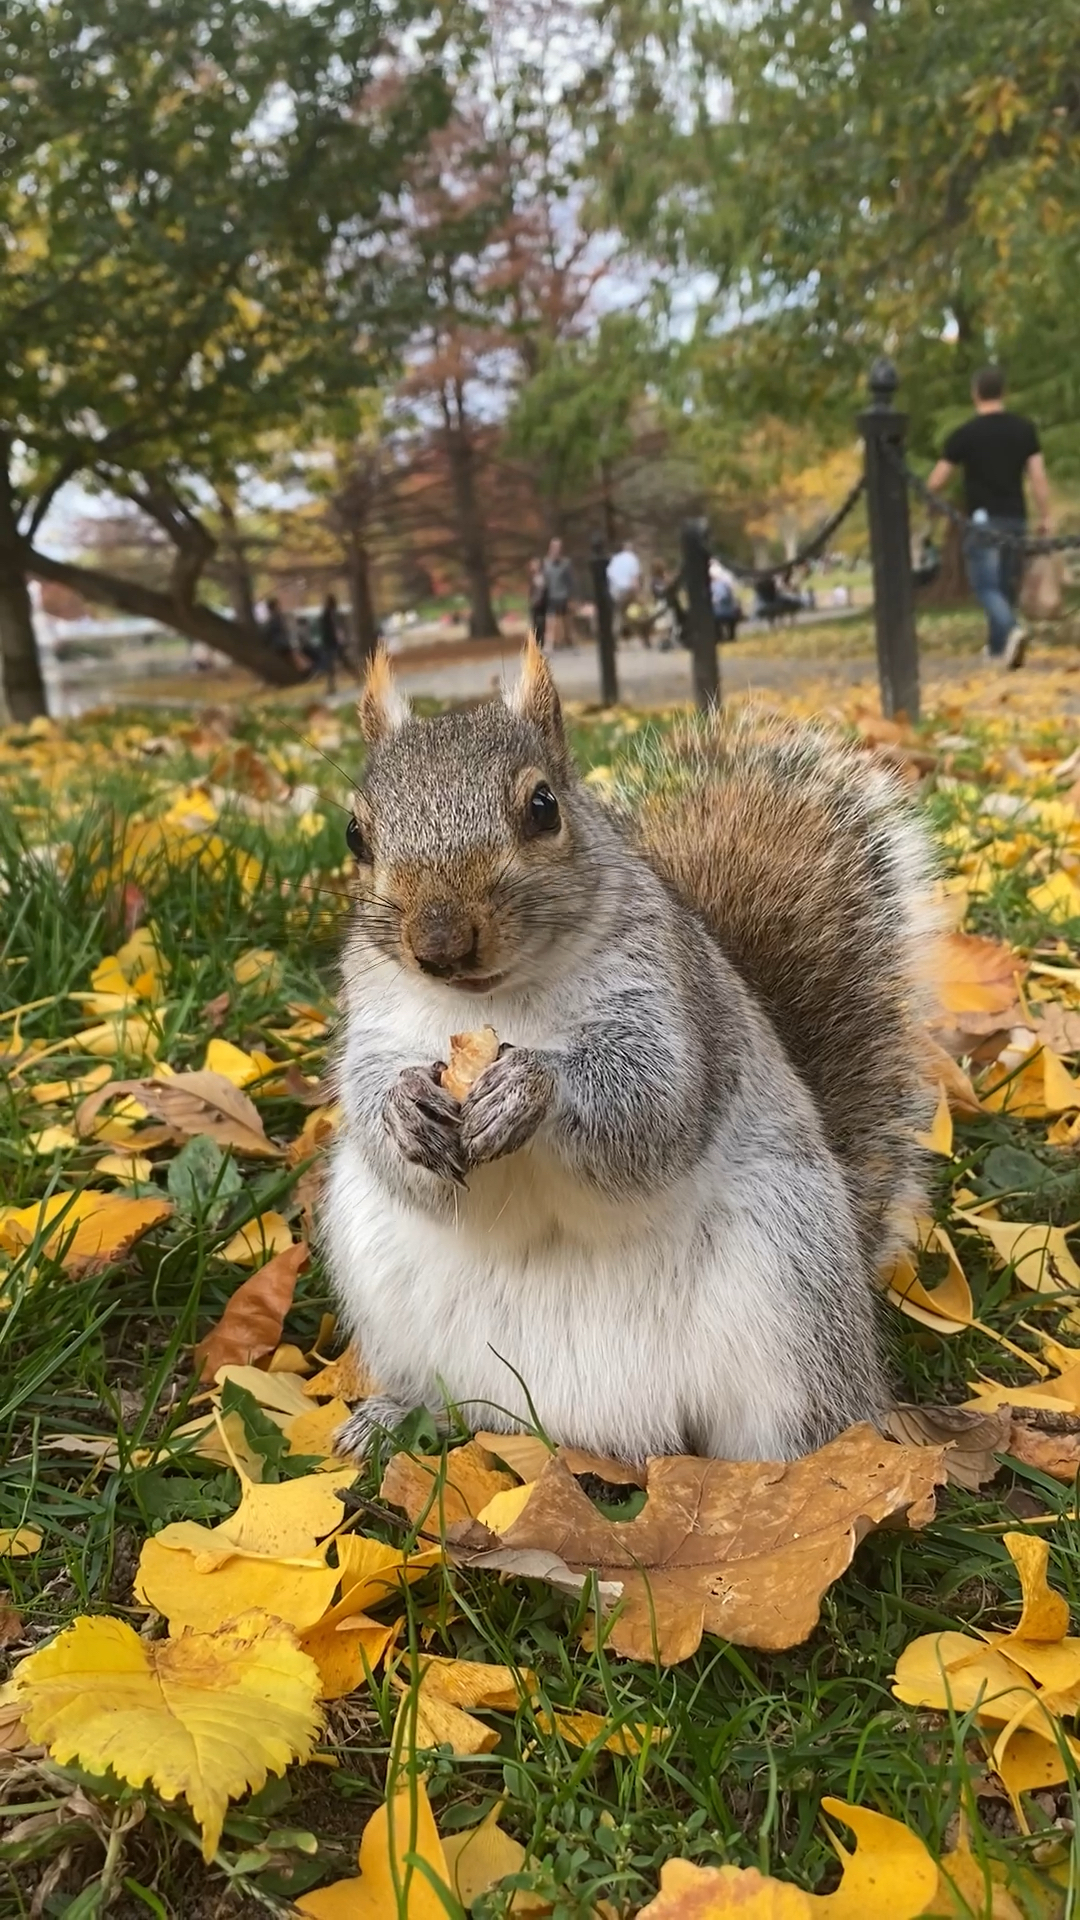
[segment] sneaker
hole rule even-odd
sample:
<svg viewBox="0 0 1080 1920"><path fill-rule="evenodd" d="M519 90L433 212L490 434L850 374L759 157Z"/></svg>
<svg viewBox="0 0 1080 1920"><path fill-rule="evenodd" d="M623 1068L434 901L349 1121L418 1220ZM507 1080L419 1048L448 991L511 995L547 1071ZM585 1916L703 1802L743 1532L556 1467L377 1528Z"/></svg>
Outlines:
<svg viewBox="0 0 1080 1920"><path fill-rule="evenodd" d="M1022 624L1018 623L1013 626L1008 636L1001 656L1001 660L1004 670L1011 671L1018 669L1023 663L1029 637L1027 630Z"/></svg>

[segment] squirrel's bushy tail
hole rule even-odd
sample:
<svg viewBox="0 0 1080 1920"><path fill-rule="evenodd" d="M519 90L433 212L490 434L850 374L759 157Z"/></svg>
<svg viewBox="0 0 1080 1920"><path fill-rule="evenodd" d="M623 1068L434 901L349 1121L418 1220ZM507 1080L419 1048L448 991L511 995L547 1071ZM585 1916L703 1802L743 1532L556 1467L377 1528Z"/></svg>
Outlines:
<svg viewBox="0 0 1080 1920"><path fill-rule="evenodd" d="M795 726L750 715L731 723L719 719L672 736L652 757L647 788L635 805L641 846L653 867L698 912L766 1011L824 1118L828 1138L845 1170L867 1259L878 1266L897 1245L898 1217L919 1199L921 1154L912 1137L932 1102L920 1039L929 1005L934 923L930 902L930 846L896 779L866 754L815 727Z"/></svg>

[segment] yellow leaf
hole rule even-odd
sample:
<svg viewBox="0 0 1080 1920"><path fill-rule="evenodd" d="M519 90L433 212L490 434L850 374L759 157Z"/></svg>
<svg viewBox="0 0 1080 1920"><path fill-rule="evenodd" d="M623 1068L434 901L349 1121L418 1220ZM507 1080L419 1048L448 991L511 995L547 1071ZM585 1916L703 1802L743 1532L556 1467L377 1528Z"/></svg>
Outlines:
<svg viewBox="0 0 1080 1920"><path fill-rule="evenodd" d="M859 1844L852 1855L830 1834L842 1864L842 1881L834 1894L807 1896L811 1912L825 1920L870 1920L870 1916L881 1916L883 1920L911 1920L924 1912L938 1885L938 1869L924 1843L902 1823L867 1808L846 1804L828 1795L822 1799L822 1809L852 1829Z"/></svg>
<svg viewBox="0 0 1080 1920"><path fill-rule="evenodd" d="M233 965L233 977L239 985L248 986L260 982L268 992L279 983L281 975L281 963L278 955L270 950L252 949L241 954Z"/></svg>
<svg viewBox="0 0 1080 1920"><path fill-rule="evenodd" d="M945 1157L950 1157L953 1149L953 1128L952 1115L945 1087L939 1081L939 1098L929 1133L916 1133L916 1140L927 1150Z"/></svg>
<svg viewBox="0 0 1080 1920"><path fill-rule="evenodd" d="M1080 1269L1068 1247L1064 1229L1039 1223L1010 1223L990 1220L967 1212L963 1217L965 1225L981 1234L990 1241L1001 1264L1013 1266L1017 1281L1026 1288L1041 1293L1056 1294L1070 1290L1080 1290Z"/></svg>
<svg viewBox="0 0 1080 1920"><path fill-rule="evenodd" d="M639 1912L639 1920L812 1920L811 1897L798 1888L760 1874L756 1868L741 1869L731 1865L704 1868L688 1861L670 1860L661 1867L659 1894ZM860 1920L877 1920L877 1916L866 1912Z"/></svg>
<svg viewBox="0 0 1080 1920"><path fill-rule="evenodd" d="M52 1257L63 1247L62 1264L66 1272L90 1272L120 1258L146 1232L172 1215L172 1203L165 1199L139 1199L87 1190L77 1194L55 1193L46 1200L21 1209L8 1209L0 1218L0 1246L14 1254L31 1245L38 1234L44 1234L43 1250ZM46 1231L60 1213L64 1216L53 1232Z"/></svg>
<svg viewBox="0 0 1080 1920"><path fill-rule="evenodd" d="M497 1803L479 1825L443 1839L443 1851L450 1872L452 1889L467 1911L480 1895L496 1888L508 1875L521 1873L526 1863L526 1849L500 1828L497 1821L501 1806Z"/></svg>
<svg viewBox="0 0 1080 1920"><path fill-rule="evenodd" d="M297 1910L315 1920L397 1920L403 1913L410 1920L446 1920L447 1905L425 1874L405 1862L409 1854L424 1861L445 1889L449 1890L450 1871L434 1820L423 1779L418 1776L374 1813L364 1830L359 1849L359 1876L301 1895L296 1902Z"/></svg>
<svg viewBox="0 0 1080 1920"><path fill-rule="evenodd" d="M342 1588L341 1595L327 1616L328 1624L332 1625L378 1606L400 1591L401 1587L422 1578L431 1568L441 1562L442 1554L440 1547L429 1547L407 1556L398 1548L357 1534L347 1534L337 1537L336 1548Z"/></svg>
<svg viewBox="0 0 1080 1920"><path fill-rule="evenodd" d="M320 1457L325 1465L341 1465L341 1456L334 1453L334 1437L350 1414L345 1401L332 1400L326 1403L310 1406L306 1412L289 1420L284 1429L290 1455L304 1455Z"/></svg>
<svg viewBox="0 0 1080 1920"><path fill-rule="evenodd" d="M67 1126L55 1125L29 1135L28 1139L35 1154L45 1157L60 1151L70 1151L80 1144L77 1137Z"/></svg>
<svg viewBox="0 0 1080 1920"><path fill-rule="evenodd" d="M953 933L938 941L935 952L935 983L941 1006L949 1013L1003 1012L1016 1001L1016 980L1025 970L1024 959L999 942L968 934Z"/></svg>
<svg viewBox="0 0 1080 1920"><path fill-rule="evenodd" d="M96 1026L81 1031L73 1037L72 1046L104 1058L126 1055L136 1058L155 1058L160 1046L160 1030L155 1021L143 1015L125 1013Z"/></svg>
<svg viewBox="0 0 1080 1920"><path fill-rule="evenodd" d="M266 1363L268 1371L291 1373L303 1375L310 1371L310 1362L307 1355L294 1344L286 1342L278 1346L269 1357Z"/></svg>
<svg viewBox="0 0 1080 1920"><path fill-rule="evenodd" d="M1036 1697L1024 1672L1003 1654L966 1634L951 1631L918 1637L906 1647L897 1662L892 1692L905 1704L964 1713L976 1708L983 1719L1004 1724L1029 1710Z"/></svg>
<svg viewBox="0 0 1080 1920"><path fill-rule="evenodd" d="M357 1614L336 1625L320 1621L300 1636L300 1644L319 1667L321 1699L330 1700L342 1698L356 1690L366 1679L365 1659L369 1670L374 1670L397 1637L402 1622L400 1618L388 1624L377 1622L362 1614Z"/></svg>
<svg viewBox="0 0 1080 1920"><path fill-rule="evenodd" d="M498 1743L499 1730L487 1726L461 1707L435 1694L427 1694L422 1687L416 1692L402 1698L395 1727L394 1746L404 1751L448 1747L456 1756L467 1757L491 1752Z"/></svg>
<svg viewBox="0 0 1080 1920"><path fill-rule="evenodd" d="M1058 869L1043 882L1030 890L1028 897L1031 906L1048 918L1057 921L1080 916L1080 888L1071 875L1062 869Z"/></svg>
<svg viewBox="0 0 1080 1920"><path fill-rule="evenodd" d="M919 1218L915 1225L923 1251L943 1253L947 1257L948 1268L945 1278L931 1290L924 1287L918 1276L914 1260L906 1250L898 1255L886 1282L892 1302L911 1317L931 1326L940 1333L951 1334L971 1325L975 1313L969 1285L952 1243L945 1230L927 1219Z"/></svg>
<svg viewBox="0 0 1080 1920"><path fill-rule="evenodd" d="M251 1393L260 1407L293 1418L310 1411L310 1401L305 1394L305 1386L311 1386L310 1382L302 1384L295 1375L268 1372L254 1365L229 1363L218 1367L214 1377L218 1388L230 1382Z"/></svg>
<svg viewBox="0 0 1080 1920"><path fill-rule="evenodd" d="M604 1749L631 1758L637 1757L645 1747L661 1743L670 1737L670 1729L642 1723L625 1724L610 1732L610 1721L604 1717L585 1710L556 1710L551 1714L537 1713L537 1722L545 1732L557 1731L569 1744L583 1748L600 1739Z"/></svg>
<svg viewBox="0 0 1080 1920"><path fill-rule="evenodd" d="M1019 1063L1010 1063L1007 1055L992 1068L981 1091L982 1105L988 1111L1004 1111L1016 1117L1039 1118L1077 1110L1080 1106L1080 1083L1074 1080L1059 1057L1044 1045L1037 1044L1024 1055Z"/></svg>
<svg viewBox="0 0 1080 1920"><path fill-rule="evenodd" d="M248 1790L261 1788L270 1772L281 1774L293 1758L308 1759L320 1728L317 1668L279 1621L256 1615L214 1634L185 1633L173 1640L144 1642L127 1623L108 1617L78 1619L48 1646L22 1660L11 1683L31 1739L43 1745L61 1765L74 1761L95 1774L111 1770L136 1789L149 1780L166 1801L184 1796L203 1835L203 1857L209 1862L217 1849L229 1800Z"/></svg>
<svg viewBox="0 0 1080 1920"><path fill-rule="evenodd" d="M96 1172L116 1179L122 1183L146 1183L152 1178L153 1166L150 1160L143 1156L126 1153L115 1153L102 1156L95 1164Z"/></svg>
<svg viewBox="0 0 1080 1920"><path fill-rule="evenodd" d="M477 1516L478 1522L497 1534L502 1534L519 1518L532 1494L536 1483L532 1481L521 1486L506 1489L494 1495L481 1510Z"/></svg>
<svg viewBox="0 0 1080 1920"><path fill-rule="evenodd" d="M930 1911L952 1920L970 1920L973 1915L984 1915L986 1920L1025 1920L1025 1915L1002 1882L1008 1870L1002 1862L994 1860L981 1861L962 1843L956 1850L945 1855L940 1862L940 1878Z"/></svg>
<svg viewBox="0 0 1080 1920"><path fill-rule="evenodd" d="M305 1383L303 1392L312 1398L340 1398L350 1405L378 1391L378 1384L360 1357L354 1345L350 1345L343 1353Z"/></svg>
<svg viewBox="0 0 1080 1920"><path fill-rule="evenodd" d="M112 1076L112 1067L104 1063L84 1074L65 1080L38 1083L29 1090L32 1099L39 1104L47 1105L82 1097L107 1083Z"/></svg>
<svg viewBox="0 0 1080 1920"><path fill-rule="evenodd" d="M535 1481L551 1458L553 1449L537 1435L522 1433L502 1434L480 1431L473 1435L477 1445L513 1471L524 1481Z"/></svg>
<svg viewBox="0 0 1080 1920"><path fill-rule="evenodd" d="M214 1037L207 1045L204 1070L216 1072L240 1089L257 1082L261 1092L278 1091L277 1087L270 1089L269 1080L279 1073L277 1065L265 1052L258 1050L247 1052L226 1041Z"/></svg>
<svg viewBox="0 0 1080 1920"><path fill-rule="evenodd" d="M288 1251L293 1246L293 1235L288 1224L280 1213L270 1210L244 1225L221 1249L221 1257L240 1265L260 1265L274 1255Z"/></svg>
<svg viewBox="0 0 1080 1920"><path fill-rule="evenodd" d="M0 1529L0 1557L18 1558L32 1555L40 1549L43 1537L42 1533L35 1527L24 1526L14 1529L8 1528Z"/></svg>
<svg viewBox="0 0 1080 1920"><path fill-rule="evenodd" d="M1059 1641L1067 1634L1070 1622L1069 1607L1065 1598L1050 1589L1046 1578L1049 1559L1049 1543L1041 1537L1007 1532L1003 1537L1003 1542L1019 1573L1022 1593L1022 1615L1012 1638L1023 1641Z"/></svg>
<svg viewBox="0 0 1080 1920"><path fill-rule="evenodd" d="M183 1549L193 1554L200 1570L210 1570L233 1556L310 1561L317 1553L317 1542L337 1529L346 1515L338 1494L356 1480L357 1468L348 1467L329 1474L311 1474L285 1482L263 1485L242 1481L241 1501L235 1513L212 1528L190 1520L171 1523L159 1531L154 1539L162 1547Z"/></svg>
<svg viewBox="0 0 1080 1920"><path fill-rule="evenodd" d="M325 1615L341 1575L314 1556L310 1563L289 1564L271 1559L233 1558L204 1572L197 1554L161 1545L156 1535L143 1543L135 1585L137 1599L164 1615L173 1631L185 1627L213 1632L225 1623L254 1610L266 1611L300 1632L314 1626Z"/></svg>

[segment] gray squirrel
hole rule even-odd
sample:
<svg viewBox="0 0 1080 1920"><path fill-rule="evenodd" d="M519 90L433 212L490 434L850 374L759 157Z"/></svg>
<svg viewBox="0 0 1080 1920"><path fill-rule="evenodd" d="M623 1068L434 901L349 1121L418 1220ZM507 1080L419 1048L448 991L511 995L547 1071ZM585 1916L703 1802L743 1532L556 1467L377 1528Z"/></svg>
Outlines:
<svg viewBox="0 0 1080 1920"><path fill-rule="evenodd" d="M912 1133L925 1120L929 1093L918 1050L928 946L926 842L889 773L812 728L729 729L719 720L660 749L637 808L613 812L579 776L568 750L557 692L543 655L530 643L514 691L471 709L415 718L380 654L367 678L359 714L369 753L346 836L356 864L356 902L343 962L343 1034L335 1071L343 1113L321 1209L322 1240L346 1322L382 1392L353 1411L338 1443L358 1456L414 1407L457 1408L471 1427L508 1431L537 1422L550 1439L627 1459L682 1452L739 1460L796 1458L855 1422L880 1420L889 1402L872 1284L920 1193L920 1154ZM493 1027L502 1047L461 1104L440 1083L452 1029Z"/></svg>

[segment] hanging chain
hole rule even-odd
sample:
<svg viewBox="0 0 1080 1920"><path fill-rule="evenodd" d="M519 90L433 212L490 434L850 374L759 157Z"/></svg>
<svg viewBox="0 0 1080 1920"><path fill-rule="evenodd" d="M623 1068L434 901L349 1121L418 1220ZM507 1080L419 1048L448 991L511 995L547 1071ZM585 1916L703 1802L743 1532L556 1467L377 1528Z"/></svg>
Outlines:
<svg viewBox="0 0 1080 1920"><path fill-rule="evenodd" d="M958 527L964 537L979 545L998 547L1004 550L1017 550L1029 555L1068 551L1080 549L1080 534L1054 536L1039 535L995 529L975 521L959 509L931 491L925 479L908 464L898 444L883 437L878 443L895 469L902 474L909 488L931 513L936 513Z"/></svg>
<svg viewBox="0 0 1080 1920"><path fill-rule="evenodd" d="M865 489L865 472L859 477L838 507L799 548L794 556L775 565L761 568L747 568L717 555L724 567L737 579L755 584L781 576L817 557L860 499Z"/></svg>

